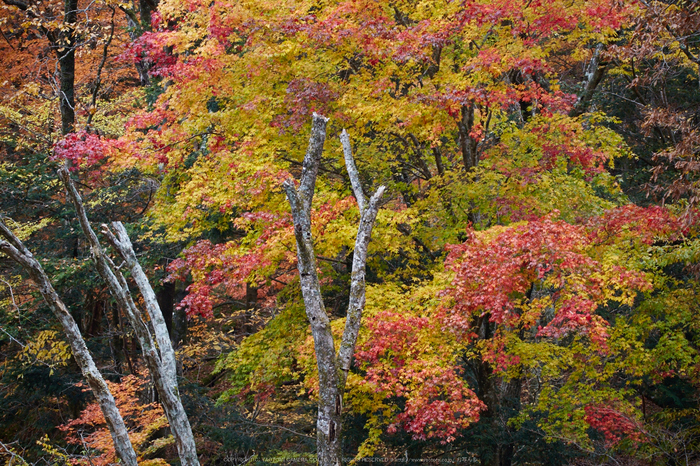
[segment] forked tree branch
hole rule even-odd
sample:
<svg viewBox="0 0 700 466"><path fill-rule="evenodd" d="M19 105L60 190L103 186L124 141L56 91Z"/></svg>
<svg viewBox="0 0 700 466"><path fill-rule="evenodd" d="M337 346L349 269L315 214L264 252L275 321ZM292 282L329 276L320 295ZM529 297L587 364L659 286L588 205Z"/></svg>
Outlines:
<svg viewBox="0 0 700 466"><path fill-rule="evenodd" d="M298 265L302 294L314 341L319 377L319 403L317 423L317 455L320 466L341 466L342 396L351 360L355 348L365 301L365 269L367 250L378 209L378 205L385 188L381 185L367 206L356 166L353 159L347 132L343 131L341 138L344 150L346 163L351 182L361 213L361 217L356 240L351 277L350 300L345 329L339 352L336 354L329 318L325 310L316 268L316 261L311 230L311 206L325 138L327 119L314 113L311 135L302 170L300 188L296 190L293 180L287 180L283 184L292 212L297 249Z"/></svg>
<svg viewBox="0 0 700 466"><path fill-rule="evenodd" d="M191 427L180 398L177 383L169 356L163 357L162 351L168 352L166 347L157 347L153 340L152 333L132 299L126 280L100 245L99 241L89 222L82 200L73 182L66 167L62 167L58 173L66 188L67 195L74 206L82 229L89 242L91 254L99 274L105 281L118 305L127 315L140 343L145 360L151 374L176 443L181 463L186 466L200 466ZM128 251L132 243L125 241L126 232L117 228L118 236L112 235L117 242L115 247L123 251L127 258L136 258L132 248ZM157 333L162 327L154 321L154 329ZM152 294L152 289L143 296L145 301ZM134 273L135 267L132 262L129 269ZM138 287L151 285L142 281ZM161 335L155 338L161 341L166 337Z"/></svg>
<svg viewBox="0 0 700 466"><path fill-rule="evenodd" d="M351 276L350 296L345 326L343 335L338 353L338 364L341 371L340 375L340 387L342 391L345 385L361 324L362 315L365 305L366 295L365 272L368 246L371 239L371 235L378 211L380 200L385 190L385 186L380 186L370 200L369 205L362 213L355 244Z"/></svg>

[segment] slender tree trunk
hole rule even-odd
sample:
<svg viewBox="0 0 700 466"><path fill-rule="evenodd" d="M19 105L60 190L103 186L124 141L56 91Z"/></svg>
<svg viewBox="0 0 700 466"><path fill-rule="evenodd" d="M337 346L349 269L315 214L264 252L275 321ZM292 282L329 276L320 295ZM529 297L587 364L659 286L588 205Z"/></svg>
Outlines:
<svg viewBox="0 0 700 466"><path fill-rule="evenodd" d="M335 350L329 319L323 303L318 276L311 232L310 210L315 188L315 183L325 140L327 119L314 114L311 139L304 161L300 188L296 190L292 181L287 181L284 185L292 210L297 247L298 263L302 293L313 336L319 376L319 401L317 421L317 453L318 461L321 466L338 466L342 463L341 445L340 441L342 404Z"/></svg>
<svg viewBox="0 0 700 466"><path fill-rule="evenodd" d="M512 379L507 382L504 392L504 399L506 407L509 411L509 419L517 416L520 412L521 408L521 404L520 400L522 392L522 378L518 377ZM511 466L515 452L515 443L512 438L515 433L512 427L507 424L503 427L508 438L506 443L501 446L500 457L500 466Z"/></svg>
<svg viewBox="0 0 700 466"><path fill-rule="evenodd" d="M594 50L593 55L586 71L586 84L583 91L576 104L569 112L569 116L575 117L587 112L596 89L604 77L608 64L607 62L602 61L603 44L598 44Z"/></svg>
<svg viewBox="0 0 700 466"><path fill-rule="evenodd" d="M442 155L439 147L434 147L432 150L433 152L437 170L439 176L444 176L445 171L442 159Z"/></svg>
<svg viewBox="0 0 700 466"><path fill-rule="evenodd" d="M163 315L168 332L171 338L171 343L173 340L173 320L174 302L175 284L171 282L165 282L161 290L157 295L159 305L163 313Z"/></svg>
<svg viewBox="0 0 700 466"><path fill-rule="evenodd" d="M0 220L0 233L7 241L0 240L0 250L25 269L35 283L54 314L62 325L64 333L69 341L73 355L101 408L114 443L116 454L125 465L137 466L137 458L129 438L125 424L118 410L114 399L101 374L98 370L87 348L76 323L67 308L54 289L40 264L18 238Z"/></svg>
<svg viewBox="0 0 700 466"><path fill-rule="evenodd" d="M186 310L182 307L176 307L174 311L173 322L173 344L175 348L178 348L186 342L187 338L188 324Z"/></svg>
<svg viewBox="0 0 700 466"><path fill-rule="evenodd" d="M365 304L365 274L368 245L371 239L371 235L378 211L380 201L385 189L384 185L379 187L368 203L365 199L358 172L352 154L350 141L347 132L343 130L341 138L347 170L351 181L351 185L357 201L361 216L353 254L349 303L344 331L338 355L339 364L341 372L341 391L345 385L361 324L361 319Z"/></svg>
<svg viewBox="0 0 700 466"><path fill-rule="evenodd" d="M158 303L157 297L145 273L137 260L133 247L126 230L121 222L113 222L112 227L114 234L103 224L103 232L108 238L110 243L117 251L126 264L144 300L145 306L154 330L165 372L164 373L169 383L176 387L175 369L176 365L175 354L170 341L166 323Z"/></svg>
<svg viewBox="0 0 700 466"><path fill-rule="evenodd" d="M258 293L258 288L257 286L246 283L246 287L245 306L246 309L251 309L257 307Z"/></svg>
<svg viewBox="0 0 700 466"><path fill-rule="evenodd" d="M478 357L474 362L474 366L477 383L477 396L487 404L487 410L483 413L479 422L485 424L494 438L490 443L494 448L481 450L481 465L486 466L511 466L515 451L515 443L513 439L515 432L508 424L509 420L519 414L521 408L522 378L516 377L506 380L496 375L491 364ZM478 340L485 341L491 339L496 331L495 325L490 320L490 315L486 314L474 319L474 325L477 329ZM521 331L520 338L522 339L525 334Z"/></svg>
<svg viewBox="0 0 700 466"><path fill-rule="evenodd" d="M322 466L339 466L342 462L341 440L342 420L342 395L359 331L365 300L365 268L367 247L378 209L378 202L385 188L380 187L367 205L350 149L349 139L345 131L341 137L345 152L346 163L361 215L354 253L349 306L345 329L337 357L330 324L322 299L311 232L311 208L319 166L325 140L327 119L314 113L310 141L304 160L299 189L295 189L294 181L288 180L283 184L292 210L302 293L314 340L319 378L319 401L317 423L317 451L318 463Z"/></svg>
<svg viewBox="0 0 700 466"><path fill-rule="evenodd" d="M64 22L66 26L65 32L59 35L58 42L54 44L59 62L60 78L59 77L60 96L59 96L62 127L62 134L67 134L75 130L75 97L74 92L75 70L75 41L74 30L77 19L78 0L65 0Z"/></svg>
<svg viewBox="0 0 700 466"><path fill-rule="evenodd" d="M56 54L59 64L59 81L58 88L61 117L62 134L65 135L75 130L75 98L74 91L75 69L75 27L77 22L78 0L64 0L64 27L48 31L43 25L38 27L47 38L51 48ZM3 4L14 6L25 12L30 21L40 19L37 13L30 4L19 0L3 0Z"/></svg>
<svg viewBox="0 0 700 466"><path fill-rule="evenodd" d="M467 105L463 105L461 109L461 119L458 123L459 137L459 144L462 155L464 165L466 170L476 167L479 161L478 148L478 141L470 135L474 125L474 103L471 102Z"/></svg>
<svg viewBox="0 0 700 466"><path fill-rule="evenodd" d="M158 4L158 0L139 0L139 12L140 16L141 24L143 31L151 31L151 24L152 14L157 8Z"/></svg>
<svg viewBox="0 0 700 466"><path fill-rule="evenodd" d="M123 344L120 337L120 327L118 309L116 306L112 306L111 303L105 302L106 307L111 310L111 314L108 320L110 336L110 349L115 368L116 373L121 374L122 372L122 366L121 359L119 354L120 348Z"/></svg>
<svg viewBox="0 0 700 466"><path fill-rule="evenodd" d="M89 322L87 326L87 330L86 334L90 337L97 336L101 333L104 304L102 299L97 298L92 302L90 307L91 311L89 317Z"/></svg>
<svg viewBox="0 0 700 466"><path fill-rule="evenodd" d="M102 229L126 263L142 295L155 335L155 342L152 333L132 298L125 278L104 251L88 220L82 201L70 177L66 167L59 169L59 174L66 187L67 194L75 208L83 231L88 240L92 257L98 272L106 282L113 297L128 317L138 339L148 368L153 379L177 446L181 464L185 466L199 466L198 458L193 434L178 391L175 357L162 313L158 305L156 296L138 262L125 229L120 222L113 222L114 234L104 224Z"/></svg>

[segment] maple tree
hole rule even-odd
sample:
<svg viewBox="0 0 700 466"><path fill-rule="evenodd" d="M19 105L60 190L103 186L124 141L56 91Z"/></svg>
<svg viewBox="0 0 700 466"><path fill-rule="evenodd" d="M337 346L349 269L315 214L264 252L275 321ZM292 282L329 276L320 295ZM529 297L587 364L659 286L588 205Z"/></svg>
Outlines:
<svg viewBox="0 0 700 466"><path fill-rule="evenodd" d="M141 6L142 17L131 35L125 65L137 64L140 81L149 86L101 105L114 119L85 118L87 131L66 135L52 150L54 159L70 159L74 175L100 192L109 177L129 173L154 185L140 215L125 216L145 233L135 251L155 258L151 277L169 274L165 301L179 300L194 326L227 327L226 346L204 337L187 357L206 373L212 352L221 356L209 377L221 405L246 412L239 425L277 426L293 437L258 449L282 460L315 453L321 463L337 464L341 457L466 458L493 466L614 460L690 464L698 458L696 401L698 392L696 179L698 70L697 7L691 2L541 1L365 1L299 2L164 0ZM362 192L375 185L387 186L368 247L359 249L357 227L368 211ZM330 117L324 151L306 149L306 135L321 137L313 112ZM23 150L49 147L14 130L8 131ZM317 401L316 450L307 442ZM355 284L356 261L362 262L367 286ZM0 176L13 178L23 162L16 160ZM123 256L135 283L145 279L130 268L135 258ZM37 119L4 111L14 123ZM62 218L45 207L35 217ZM355 163L348 163L349 133L352 137ZM344 309L362 309L362 324ZM56 195L47 194L43 205L53 205ZM285 180L302 178L301 189ZM197 447L207 454L210 438ZM110 199L129 212L128 202Z"/></svg>
<svg viewBox="0 0 700 466"><path fill-rule="evenodd" d="M164 463L163 459L157 460L147 460L148 456L172 443L172 437L159 438L153 439L154 434L167 426L167 420L162 408L156 403L143 403L139 398L139 392L143 390L147 380L137 375L128 375L122 379L119 384L109 383L111 390L114 394L117 406L124 417L131 426L130 433L131 441L138 453L139 464L155 465ZM94 403L86 407L78 418L74 419L59 427L63 431L67 432L69 442L80 446L85 449L85 455L88 459L77 459L70 461L74 464L93 464L106 465L114 463L117 458L112 444L104 429L105 422L101 412Z"/></svg>
<svg viewBox="0 0 700 466"><path fill-rule="evenodd" d="M375 240L385 252L407 261L408 267L400 272L405 278L441 255L433 253L459 236L459 225L471 220L481 228L523 219L533 221L557 207L572 224L615 207L626 200L604 168L614 159L626 155L620 137L604 129L605 118L581 116L602 76L584 81L585 92L574 110L575 98L560 91L547 59L593 40L593 48L580 48L574 59L593 59L592 68L601 68L599 43L605 44L634 8L619 5L495 4L442 5L384 5L340 2L309 14L307 5L296 5L290 9L251 4L205 12L176 2L162 4L163 21L180 22L180 28L151 36L155 57L160 46L169 45L179 54L162 63L159 73L179 83L161 95L157 109L132 121L135 128L145 129L157 121L171 121L154 132L135 131L117 144L119 163L139 163L144 169L163 170L169 196L159 199L153 214L175 237L192 236L213 228L245 237L215 246L204 243L188 251L187 262L178 263L179 277L192 273L194 293L184 303L194 312L211 313L213 293L230 292L244 280L249 287L275 289L265 276L284 277L292 258L282 245L289 240L289 220L284 217L276 187L287 175L290 148L299 147L293 137L313 110L322 112L352 128L368 157L359 159L360 172L373 173L401 196L401 207L388 211L385 225L379 224ZM561 337L581 325L602 345L605 323L593 312L617 292L635 296L643 280L625 282L614 276L622 270L613 268L603 281L614 291L605 292L590 282L594 299L582 297L583 288L575 289L548 337ZM339 234L315 246L324 257L336 258L343 247L332 243L347 230L340 217L326 219ZM338 198L320 191L321 202L335 202L321 209L349 209ZM224 82L238 93L226 93L212 82ZM474 409L464 409L463 425L473 418ZM276 73L278 81L271 81L262 67ZM592 274L594 261L579 273ZM494 352L504 342L494 338ZM335 166L330 159L325 165L331 173ZM465 177L464 168L478 170ZM483 383L495 375L486 372ZM220 179L219 172L235 178ZM556 241L567 242L563 234Z"/></svg>

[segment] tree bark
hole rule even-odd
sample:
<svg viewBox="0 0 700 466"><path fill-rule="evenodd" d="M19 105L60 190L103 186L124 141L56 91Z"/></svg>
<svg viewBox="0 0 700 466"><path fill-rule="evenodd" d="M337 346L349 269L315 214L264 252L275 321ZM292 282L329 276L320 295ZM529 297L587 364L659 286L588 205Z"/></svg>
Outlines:
<svg viewBox="0 0 700 466"><path fill-rule="evenodd" d="M81 199L65 167L59 170L59 175L65 185L67 193L76 210L81 227L90 244L90 251L98 272L107 284L113 297L128 318L138 338L146 363L155 385L175 440L182 466L199 466L196 448L190 424L180 398L177 384L175 359L165 323L154 293L142 269L136 260L134 252L123 225L119 222L112 223L117 235L107 231L108 236L116 250L122 254L142 294L155 334L156 346L152 333L132 298L126 280L103 250L89 222Z"/></svg>
<svg viewBox="0 0 700 466"><path fill-rule="evenodd" d="M120 349L123 345L121 337L121 328L118 308L110 303L105 303L106 307L111 310L111 314L108 319L110 339L109 342L110 350L114 364L116 373L121 374L122 372L122 365L120 355L119 356ZM129 356L125 354L125 360Z"/></svg>
<svg viewBox="0 0 700 466"><path fill-rule="evenodd" d="M173 341L173 318L174 304L175 284L171 282L163 283L161 291L157 295L159 305L162 311L168 332L170 334L171 342Z"/></svg>
<svg viewBox="0 0 700 466"><path fill-rule="evenodd" d="M569 116L574 117L579 116L588 111L592 98L596 89L602 80L607 69L608 63L602 61L603 44L598 44L595 49L586 73L587 80L584 90L574 107L569 111Z"/></svg>
<svg viewBox="0 0 700 466"><path fill-rule="evenodd" d="M345 385L361 324L362 313L365 305L365 275L367 250L378 211L380 199L386 187L380 186L372 197L367 205L352 154L350 141L347 133L344 129L341 135L341 142L343 146L346 165L351 181L351 185L359 207L361 215L353 256L351 275L350 295L345 327L338 355L340 374L340 390L344 390Z"/></svg>
<svg viewBox="0 0 700 466"><path fill-rule="evenodd" d="M187 316L185 308L177 306L174 311L173 322L173 336L172 340L175 348L179 348L181 345L185 344L187 340L188 326Z"/></svg>
<svg viewBox="0 0 700 466"><path fill-rule="evenodd" d="M104 307L104 301L98 297L91 301L90 311L86 334L90 337L98 336L101 332Z"/></svg>
<svg viewBox="0 0 700 466"><path fill-rule="evenodd" d="M117 221L112 223L114 235L106 225L102 225L102 231L107 237L110 243L125 262L143 298L155 335L164 371L164 376L167 382L175 391L177 390L176 363L175 353L172 347L166 323L157 300L157 296L151 286L148 278L137 260L133 247L126 230L122 223Z"/></svg>
<svg viewBox="0 0 700 466"><path fill-rule="evenodd" d="M40 264L18 238L0 220L0 234L8 240L0 240L0 250L25 269L37 286L53 313L58 319L69 342L74 357L91 390L98 402L103 413L115 447L116 454L125 465L137 466L137 458L129 438L125 424L118 410L114 399L101 374L98 370L88 350L77 325L69 311L52 286L49 279Z"/></svg>
<svg viewBox="0 0 700 466"><path fill-rule="evenodd" d="M315 188L315 184L326 135L327 118L314 114L310 141L304 160L299 190L295 189L294 181L286 180L283 185L292 211L297 248L298 264L302 293L314 340L319 378L319 402L317 422L317 458L320 466L339 466L342 462L341 441L342 419L342 394L361 321L361 316L365 301L365 273L366 251L384 187L380 187L370 201L367 207L350 149L349 139L344 131L341 137L345 151L346 164L361 214L361 219L354 253L350 300L345 330L338 357L336 353L329 319L325 310L318 278L311 228L311 206Z"/></svg>
<svg viewBox="0 0 700 466"><path fill-rule="evenodd" d="M78 0L65 0L65 11L64 22L66 25L66 32L61 34L57 43L53 44L56 51L59 62L60 74L60 107L62 127L62 134L65 135L75 130L75 96L74 92L75 72L75 43L74 30L77 19Z"/></svg>
<svg viewBox="0 0 700 466"><path fill-rule="evenodd" d="M16 7L25 13L28 20L39 20L39 28L49 41L50 47L56 54L59 64L59 87L58 92L62 134L65 135L75 130L75 94L74 90L75 72L75 50L76 46L75 35L75 29L77 21L78 5L78 0L64 0L64 27L49 30L43 25L40 17L30 4L19 0L2 0L4 4Z"/></svg>
<svg viewBox="0 0 700 466"><path fill-rule="evenodd" d="M458 123L459 137L459 144L464 164L466 171L477 166L479 161L478 148L478 141L470 135L474 124L474 103L471 102L467 105L463 105L461 109L461 119Z"/></svg>

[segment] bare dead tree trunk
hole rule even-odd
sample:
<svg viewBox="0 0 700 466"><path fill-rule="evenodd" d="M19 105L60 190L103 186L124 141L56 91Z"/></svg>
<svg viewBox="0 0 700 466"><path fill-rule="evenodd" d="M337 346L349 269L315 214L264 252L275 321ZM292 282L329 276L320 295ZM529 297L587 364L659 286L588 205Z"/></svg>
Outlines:
<svg viewBox="0 0 700 466"><path fill-rule="evenodd" d="M107 284L113 297L128 318L138 338L146 363L155 385L175 440L182 466L199 466L196 448L190 424L179 394L176 373L175 357L162 313L158 305L156 297L145 274L139 265L125 229L120 222L113 222L114 234L103 224L103 231L126 263L143 297L152 328L145 321L140 310L135 305L125 278L102 248L97 237L90 224L81 198L66 168L59 169L59 175L66 187L67 194L76 209L81 227L90 244L91 255L98 271Z"/></svg>
<svg viewBox="0 0 700 466"><path fill-rule="evenodd" d="M101 374L98 370L88 350L80 332L77 324L51 284L49 279L40 264L23 244L1 220L0 222L0 234L8 241L0 240L0 250L25 269L37 286L53 313L59 321L71 347L72 353L93 394L97 400L103 413L115 447L116 454L125 465L132 466L137 466L137 457L129 438L125 424L118 410L114 399Z"/></svg>
<svg viewBox="0 0 700 466"><path fill-rule="evenodd" d="M352 154L350 140L347 132L343 130L341 137L346 165L351 182L352 189L358 203L361 215L358 231L356 238L351 275L350 295L345 327L338 355L340 374L340 389L344 390L345 385L361 324L361 319L365 304L365 272L368 246L371 239L371 235L378 211L380 201L386 187L380 186L367 204L360 181L359 175Z"/></svg>
<svg viewBox="0 0 700 466"><path fill-rule="evenodd" d="M350 148L350 141L345 131L341 137L345 153L345 159L352 186L361 214L361 218L356 240L351 277L350 300L345 329L337 357L329 321L323 302L316 267L316 262L311 231L311 208L317 175L326 135L327 118L314 113L310 141L304 160L299 190L290 179L283 184L292 211L297 248L298 264L302 293L314 340L319 378L319 402L317 422L317 451L318 463L322 466L339 466L342 462L341 442L342 418L342 395L358 335L365 302L365 269L367 248L378 209L378 203L385 189L382 185L367 204L362 189Z"/></svg>
<svg viewBox="0 0 700 466"><path fill-rule="evenodd" d="M121 222L112 222L113 234L106 225L102 225L102 230L111 244L125 262L144 300L145 306L154 331L164 371L164 377L170 386L177 390L176 367L175 353L172 347L166 323L157 300L157 296L151 286L148 278L137 260L132 244L128 236L126 229Z"/></svg>

